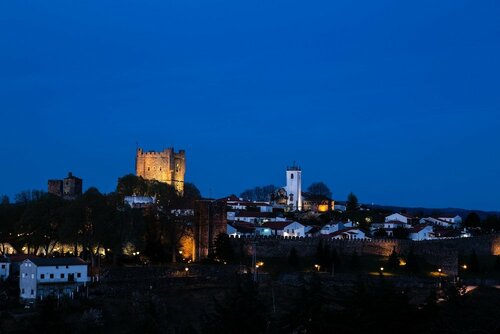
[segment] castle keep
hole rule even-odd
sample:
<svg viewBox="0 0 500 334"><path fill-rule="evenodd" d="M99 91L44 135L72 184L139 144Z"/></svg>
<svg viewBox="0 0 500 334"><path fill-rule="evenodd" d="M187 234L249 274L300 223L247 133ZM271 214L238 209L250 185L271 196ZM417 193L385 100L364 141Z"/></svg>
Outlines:
<svg viewBox="0 0 500 334"><path fill-rule="evenodd" d="M136 154L136 175L142 177L147 180L156 180L174 186L178 193L182 195L184 190L185 162L185 151L180 149L178 153L175 153L174 148L164 149L162 152L150 151L145 152L142 148L138 148Z"/></svg>

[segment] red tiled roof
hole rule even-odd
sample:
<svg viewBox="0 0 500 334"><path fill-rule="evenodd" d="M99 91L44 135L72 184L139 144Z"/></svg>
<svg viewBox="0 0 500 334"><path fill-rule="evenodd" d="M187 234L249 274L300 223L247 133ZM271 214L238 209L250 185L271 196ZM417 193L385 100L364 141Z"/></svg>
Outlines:
<svg viewBox="0 0 500 334"><path fill-rule="evenodd" d="M407 223L396 220L390 220L392 221L388 221L383 224L407 224Z"/></svg>
<svg viewBox="0 0 500 334"><path fill-rule="evenodd" d="M35 255L29 254L10 254L12 255L7 255L11 262L21 262L27 259L34 259L39 258Z"/></svg>
<svg viewBox="0 0 500 334"><path fill-rule="evenodd" d="M275 230L281 230L294 222L292 221L286 221L282 222L268 222L263 224L262 227L267 228L269 228Z"/></svg>
<svg viewBox="0 0 500 334"><path fill-rule="evenodd" d="M421 225L417 225L413 227L413 228L409 230L409 233L417 233L421 231L427 227L428 226L430 225L424 224L419 224Z"/></svg>
<svg viewBox="0 0 500 334"><path fill-rule="evenodd" d="M326 236L331 237L333 237L344 234L344 233L355 234L357 234L351 231L357 231L360 229L354 228L345 228L338 231L331 233Z"/></svg>

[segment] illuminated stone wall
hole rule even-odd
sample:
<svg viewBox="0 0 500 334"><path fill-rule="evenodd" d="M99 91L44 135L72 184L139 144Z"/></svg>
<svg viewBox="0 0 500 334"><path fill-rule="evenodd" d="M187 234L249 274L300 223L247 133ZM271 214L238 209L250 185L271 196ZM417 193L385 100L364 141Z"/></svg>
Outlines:
<svg viewBox="0 0 500 334"><path fill-rule="evenodd" d="M175 153L173 148L166 149L160 152L152 151L145 152L142 148L138 148L136 154L136 175L142 177L147 180L156 180L174 186L179 194L183 194L184 190L184 180L186 168L185 155L185 151L181 150L177 153Z"/></svg>
<svg viewBox="0 0 500 334"><path fill-rule="evenodd" d="M458 271L458 256L469 256L473 250L479 255L500 255L500 235L488 235L479 237L438 240L417 241L388 239L380 240L334 240L326 241L331 249L336 249L338 254L348 256L355 251L359 254L389 256L394 248L398 254L407 254L411 249L417 255L423 256L429 263L441 267L447 273L455 275ZM319 238L308 238L258 237L255 241L257 257L279 257L286 258L290 252L293 246L300 257L312 257L316 254ZM249 256L253 253L254 238L232 238L235 250L242 250L245 255Z"/></svg>

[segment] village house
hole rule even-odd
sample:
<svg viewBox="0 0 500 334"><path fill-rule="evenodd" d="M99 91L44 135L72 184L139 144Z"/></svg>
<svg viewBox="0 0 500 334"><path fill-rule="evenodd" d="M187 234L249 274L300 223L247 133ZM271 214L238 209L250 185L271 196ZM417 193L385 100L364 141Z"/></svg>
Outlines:
<svg viewBox="0 0 500 334"><path fill-rule="evenodd" d="M242 222L228 222L227 225L227 232L226 232L229 236L238 237L247 236L251 236L255 235L255 225L250 223Z"/></svg>
<svg viewBox="0 0 500 334"><path fill-rule="evenodd" d="M270 222L256 227L256 231L257 235L266 236L272 236L295 237L305 237L305 226L297 222L289 221L283 222Z"/></svg>
<svg viewBox="0 0 500 334"><path fill-rule="evenodd" d="M359 229L355 228L346 228L330 234L326 236L325 237L329 239L341 239L348 240L365 239L370 239L368 238L367 238L365 232Z"/></svg>
<svg viewBox="0 0 500 334"><path fill-rule="evenodd" d="M456 227L460 226L462 224L462 220L461 216L457 215L445 215L447 216L442 216L438 217L439 220L448 222L452 224Z"/></svg>
<svg viewBox="0 0 500 334"><path fill-rule="evenodd" d="M419 223L422 224L429 224L433 226L439 227L450 228L455 228L455 226L452 222L443 220L436 218L431 217L428 217L420 219Z"/></svg>
<svg viewBox="0 0 500 334"><path fill-rule="evenodd" d="M433 231L433 230L432 226L424 224L420 224L415 226L409 230L409 238L414 241L427 240L431 238Z"/></svg>
<svg viewBox="0 0 500 334"><path fill-rule="evenodd" d="M20 296L21 300L31 300L42 299L50 295L57 296L72 296L74 292L79 290L80 287L85 285L89 282L88 271L88 264L78 257L71 258L34 258L23 261L20 267L20 276L19 280Z"/></svg>
<svg viewBox="0 0 500 334"><path fill-rule="evenodd" d="M415 218L409 215L400 213L395 213L385 217L385 222L398 221L402 222L408 225L410 225L415 222Z"/></svg>

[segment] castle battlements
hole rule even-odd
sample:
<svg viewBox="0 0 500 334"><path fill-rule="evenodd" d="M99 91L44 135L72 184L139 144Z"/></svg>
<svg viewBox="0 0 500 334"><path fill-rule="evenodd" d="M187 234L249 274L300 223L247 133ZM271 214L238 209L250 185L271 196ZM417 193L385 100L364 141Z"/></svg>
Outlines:
<svg viewBox="0 0 500 334"><path fill-rule="evenodd" d="M185 159L185 150L180 150L176 153L173 147L167 148L162 151L145 151L141 148L137 148L136 155L136 175L142 177L147 180L154 180L166 183L175 187L179 194L183 194L184 188L184 180L186 164Z"/></svg>

